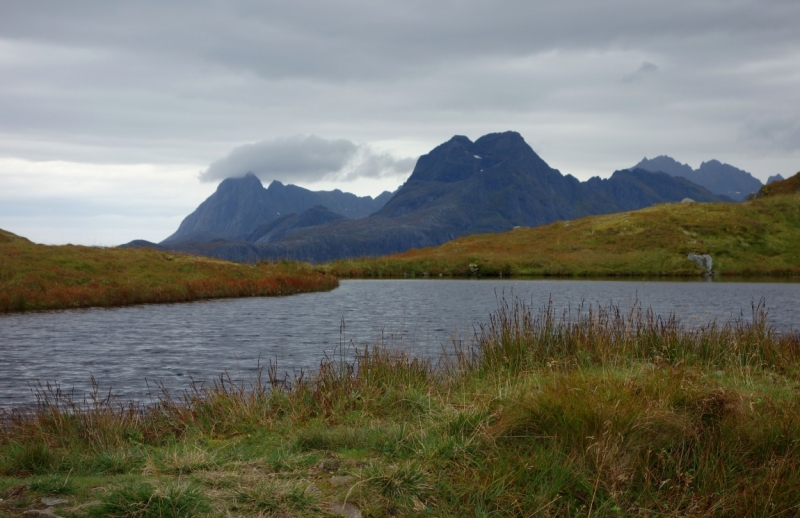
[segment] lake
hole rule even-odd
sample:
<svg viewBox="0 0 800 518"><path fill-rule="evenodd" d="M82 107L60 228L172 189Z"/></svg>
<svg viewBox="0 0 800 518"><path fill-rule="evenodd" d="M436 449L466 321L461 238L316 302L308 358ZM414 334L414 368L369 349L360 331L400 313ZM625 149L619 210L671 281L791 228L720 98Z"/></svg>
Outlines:
<svg viewBox="0 0 800 518"><path fill-rule="evenodd" d="M453 337L469 341L475 329L497 308L498 299L512 300L517 296L536 310L551 301L557 311L585 304L599 305L616 304L626 311L636 302L664 316L674 313L687 326L701 325L714 320L722 322L751 317L751 305L765 299L770 321L778 331L800 330L800 283L781 282L630 281L588 280L423 280L344 280L335 291L276 298L227 299L180 304L146 305L121 308L56 311L0 315L0 407L29 403L33 398L30 388L37 380L75 389L80 395L89 387L91 377L123 397L148 401L158 382L173 392L187 388L191 380L209 380L226 371L235 379L252 379L260 365L277 360L281 372L313 368L325 353L332 354L339 344L363 346L383 339L416 355L437 356Z"/></svg>

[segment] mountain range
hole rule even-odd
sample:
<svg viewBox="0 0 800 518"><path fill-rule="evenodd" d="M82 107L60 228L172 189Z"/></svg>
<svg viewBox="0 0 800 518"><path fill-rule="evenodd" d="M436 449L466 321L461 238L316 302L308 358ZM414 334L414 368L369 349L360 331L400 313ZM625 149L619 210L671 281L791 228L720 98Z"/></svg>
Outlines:
<svg viewBox="0 0 800 518"><path fill-rule="evenodd" d="M312 191L293 185L285 185L275 180L265 189L258 178L250 172L242 178L229 178L222 181L214 194L207 199L192 213L184 219L176 232L164 240L162 244L196 241L205 242L221 239L249 241L260 226L275 219L285 221L287 217L321 206L331 213L307 217L301 222L295 221L296 228L325 223L340 218L360 218L368 216L383 207L393 193L386 191L374 199L369 196L361 197L338 190L330 191Z"/></svg>
<svg viewBox="0 0 800 518"><path fill-rule="evenodd" d="M645 158L633 167L653 172L663 172L675 177L682 177L706 188L714 194L726 196L736 201L744 201L749 194L756 192L762 187L762 182L747 172L730 165L714 160L703 162L698 169L692 169L688 164L683 164L668 156L664 155L649 159Z"/></svg>
<svg viewBox="0 0 800 518"><path fill-rule="evenodd" d="M409 179L393 194L385 193L375 199L358 197L339 191L316 193L294 186L272 182L266 190L255 175L225 179L215 192L184 220L176 233L157 245L144 241L135 241L122 246L137 247L146 246L211 256L235 261L252 262L285 258L319 262L351 257L383 255L438 244L468 234L506 231L518 226L534 226L591 215L633 210L664 202L674 202L689 198L698 201L732 201L684 178L638 168L616 171L609 179L593 178L583 183L570 175L563 175L540 158L517 132L487 134L474 142L464 136L455 136L419 159Z"/></svg>

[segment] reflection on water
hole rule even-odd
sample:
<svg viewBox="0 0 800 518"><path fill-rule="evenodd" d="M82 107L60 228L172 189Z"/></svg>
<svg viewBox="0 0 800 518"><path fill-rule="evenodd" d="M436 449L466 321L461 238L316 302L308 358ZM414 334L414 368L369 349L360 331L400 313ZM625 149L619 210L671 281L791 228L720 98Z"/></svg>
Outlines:
<svg viewBox="0 0 800 518"><path fill-rule="evenodd" d="M235 379L252 377L260 365L277 358L282 371L313 367L324 353L331 353L340 343L371 344L382 337L415 354L437 355L452 336L469 339L476 327L496 309L498 298L520 298L536 309L551 302L559 310L586 304L616 304L627 310L636 302L664 316L674 312L685 325L700 325L712 320L725 321L751 317L751 304L765 298L771 324L783 331L800 328L800 283L737 283L562 280L350 280L332 292L305 294L279 298L234 299L177 304L33 313L0 316L0 405L7 406L32 400L29 384L37 380L56 382L79 393L87 389L92 375L104 386L125 397L146 399L158 382L171 390L186 389L191 379L208 380L227 370Z"/></svg>

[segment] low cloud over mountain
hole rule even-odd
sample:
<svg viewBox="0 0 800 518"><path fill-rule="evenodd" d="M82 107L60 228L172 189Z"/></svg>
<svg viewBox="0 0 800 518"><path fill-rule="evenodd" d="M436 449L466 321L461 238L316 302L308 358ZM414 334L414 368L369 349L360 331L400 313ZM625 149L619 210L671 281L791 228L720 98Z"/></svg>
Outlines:
<svg viewBox="0 0 800 518"><path fill-rule="evenodd" d="M414 166L415 158L397 158L390 154L379 152L367 145L355 143L346 139L327 139L312 135L308 136L298 135L261 141L236 147L226 156L213 162L200 176L201 181L211 182L233 177L241 177L246 172L251 172L262 180L299 183L333 179L353 180L359 178L378 178L408 175Z"/></svg>

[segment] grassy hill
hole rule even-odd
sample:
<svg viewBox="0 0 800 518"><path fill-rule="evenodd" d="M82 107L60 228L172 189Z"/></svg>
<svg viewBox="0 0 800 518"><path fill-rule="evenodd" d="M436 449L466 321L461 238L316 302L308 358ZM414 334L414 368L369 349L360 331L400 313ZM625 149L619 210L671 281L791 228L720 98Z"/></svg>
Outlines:
<svg viewBox="0 0 800 518"><path fill-rule="evenodd" d="M740 204L718 203L667 203L640 210L559 222L535 228L519 228L506 233L474 235L457 239L436 247L417 249L387 257L337 261L324 266L323 270L344 277L452 276L477 274L484 275L574 276L700 276L705 272L686 258L689 253L710 254L714 262L714 272L723 275L800 275L800 173L794 177L764 187L753 200Z"/></svg>
<svg viewBox="0 0 800 518"><path fill-rule="evenodd" d="M168 253L146 249L101 248L69 245L59 246L40 245L0 229L0 312L102 306L116 306L142 303L191 301L201 299L229 297L284 295L303 292L328 290L338 286L336 278L316 271L301 263L287 262L246 265L182 254Z"/></svg>

